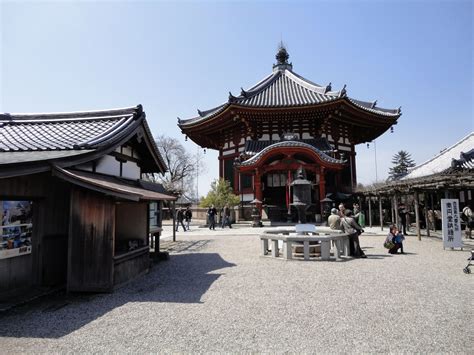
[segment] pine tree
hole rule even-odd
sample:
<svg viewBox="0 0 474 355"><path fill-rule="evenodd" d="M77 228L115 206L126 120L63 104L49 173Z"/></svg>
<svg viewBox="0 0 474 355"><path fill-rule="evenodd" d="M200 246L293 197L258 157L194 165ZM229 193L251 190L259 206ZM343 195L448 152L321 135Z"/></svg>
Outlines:
<svg viewBox="0 0 474 355"><path fill-rule="evenodd" d="M221 178L218 180L214 180L211 184L211 189L208 193L206 197L201 200L200 205L202 207L208 207L214 205L217 210L221 210L227 203L231 207L235 206L239 204L240 200L239 196L234 194L229 182Z"/></svg>
<svg viewBox="0 0 474 355"><path fill-rule="evenodd" d="M399 179L408 173L408 168L414 167L415 163L408 152L402 150L393 156L392 161L393 167L389 169L389 180L397 180Z"/></svg>

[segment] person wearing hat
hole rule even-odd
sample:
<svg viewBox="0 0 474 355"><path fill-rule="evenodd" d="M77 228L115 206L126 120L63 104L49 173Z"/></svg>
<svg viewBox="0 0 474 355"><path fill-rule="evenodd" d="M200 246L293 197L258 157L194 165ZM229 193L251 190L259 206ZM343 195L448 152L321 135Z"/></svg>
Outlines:
<svg viewBox="0 0 474 355"><path fill-rule="evenodd" d="M330 228L336 230L340 230L340 221L341 217L339 216L338 211L336 208L332 208L331 210L331 214L328 218L328 224Z"/></svg>
<svg viewBox="0 0 474 355"><path fill-rule="evenodd" d="M359 235L364 232L362 228L354 219L352 211L346 208L345 212L345 216L341 218L341 230L349 235L350 249L350 255L354 257L363 258L367 257L363 251L360 246L359 239Z"/></svg>

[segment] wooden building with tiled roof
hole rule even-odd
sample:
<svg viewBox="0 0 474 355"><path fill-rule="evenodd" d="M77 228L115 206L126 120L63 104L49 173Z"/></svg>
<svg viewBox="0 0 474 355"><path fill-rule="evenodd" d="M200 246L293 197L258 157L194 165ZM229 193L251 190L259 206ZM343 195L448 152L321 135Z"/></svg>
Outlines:
<svg viewBox="0 0 474 355"><path fill-rule="evenodd" d="M358 194L365 198L370 212L373 198L378 199L379 209L378 221L383 220L382 213L382 205L384 200L391 210L392 209L392 222L399 223L399 217L397 211L399 202L411 201L408 205L415 215L417 234L421 239L420 225L429 226L428 210L440 209L441 199L446 198L458 199L461 208L466 207L474 208L474 131L470 133L454 144L442 150L426 161L410 169L406 175L397 180L392 180L361 189ZM426 230L429 236L429 229Z"/></svg>
<svg viewBox="0 0 474 355"><path fill-rule="evenodd" d="M240 95L229 94L228 101L214 108L203 111L198 110L198 116L188 119L178 119L178 125L183 133L201 147L219 150L219 175L230 182L236 194L240 194L244 204L257 199L274 209L273 219L285 219L285 198L288 182L300 166L304 167L313 185L312 193L313 213L321 213L321 202L328 193L352 193L356 183L355 145L374 140L396 123L401 114L400 109L386 109L377 106L377 101L365 102L349 97L345 86L340 90L334 90L331 85L317 85L294 72L292 64L288 62L289 55L284 47L280 46L272 73L247 90L242 89Z"/></svg>
<svg viewBox="0 0 474 355"><path fill-rule="evenodd" d="M167 168L154 142L141 105L136 107L103 111L37 114L0 114L0 212L2 216L0 236L0 295L29 287L66 284L69 291L107 291L147 270L149 266L150 203L154 201L157 214L161 200L176 200L159 186L142 179L146 173L164 173ZM155 224L160 225L159 217Z"/></svg>

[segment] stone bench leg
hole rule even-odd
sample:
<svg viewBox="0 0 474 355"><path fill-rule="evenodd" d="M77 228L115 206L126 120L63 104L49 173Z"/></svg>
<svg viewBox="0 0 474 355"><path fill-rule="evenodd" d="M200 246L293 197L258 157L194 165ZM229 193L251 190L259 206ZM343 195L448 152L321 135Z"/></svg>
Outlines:
<svg viewBox="0 0 474 355"><path fill-rule="evenodd" d="M344 256L349 256L350 254L350 247L349 240L348 238L344 238L343 241L343 252Z"/></svg>
<svg viewBox="0 0 474 355"><path fill-rule="evenodd" d="M262 256L263 255L267 255L268 253L268 239L261 239Z"/></svg>
<svg viewBox="0 0 474 355"><path fill-rule="evenodd" d="M339 240L335 240L333 241L334 253L336 260L340 259L340 253L342 248L341 247L341 241Z"/></svg>
<svg viewBox="0 0 474 355"><path fill-rule="evenodd" d="M278 257L279 255L278 240L272 240L272 257Z"/></svg>
<svg viewBox="0 0 474 355"><path fill-rule="evenodd" d="M330 250L331 248L330 241L321 241L321 256L322 260L330 260Z"/></svg>
<svg viewBox="0 0 474 355"><path fill-rule="evenodd" d="M292 259L292 250L291 241L283 241L283 257L286 259Z"/></svg>
<svg viewBox="0 0 474 355"><path fill-rule="evenodd" d="M304 252L304 260L309 260L309 241L305 241L303 242Z"/></svg>

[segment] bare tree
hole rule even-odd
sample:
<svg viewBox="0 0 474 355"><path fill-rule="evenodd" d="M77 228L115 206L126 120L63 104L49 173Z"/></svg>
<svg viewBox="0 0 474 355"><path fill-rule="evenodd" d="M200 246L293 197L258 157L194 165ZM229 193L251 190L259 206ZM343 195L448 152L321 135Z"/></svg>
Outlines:
<svg viewBox="0 0 474 355"><path fill-rule="evenodd" d="M162 184L167 190L176 194L181 195L191 200L195 198L195 185L196 169L200 168L196 165L196 158L194 154L189 154L180 142L176 138L167 137L163 135L160 135L154 138L160 152L168 167L168 171L163 175L155 175L154 179Z"/></svg>

